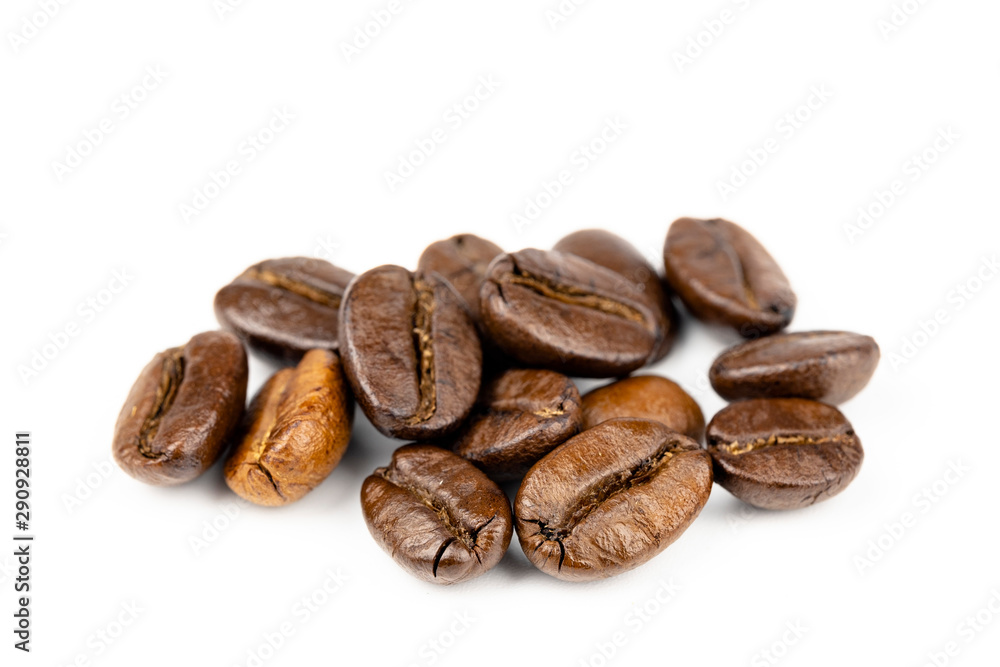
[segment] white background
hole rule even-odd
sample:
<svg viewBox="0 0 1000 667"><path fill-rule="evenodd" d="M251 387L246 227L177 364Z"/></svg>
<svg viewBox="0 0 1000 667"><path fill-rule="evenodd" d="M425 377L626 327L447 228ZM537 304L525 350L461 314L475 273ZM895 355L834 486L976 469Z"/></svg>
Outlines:
<svg viewBox="0 0 1000 667"><path fill-rule="evenodd" d="M7 0L0 17L0 234L4 330L0 536L13 532L13 434L17 428L33 432L33 653L12 650L12 547L0 550L2 664L243 665L287 621L295 632L261 664L632 664L768 664L767 649L784 665L923 664L955 641L951 665L993 665L1000 650L1000 617L987 609L978 632L965 622L990 603L1000 612L1000 547L996 515L998 282L986 261L1000 251L995 211L1000 5L984 0L926 2L887 36L878 25L894 12L890 1L587 2L553 28L544 13L557 3L409 1L350 63L342 48L385 2L247 1L220 16L210 0L150 4L108 0L66 3L46 22L32 0ZM882 345L883 362L868 389L843 407L864 442L867 457L858 479L841 496L810 509L785 513L751 511L719 487L687 534L648 565L616 578L586 585L561 583L533 569L515 542L498 568L473 582L445 589L411 579L377 548L364 527L358 497L363 477L387 460L396 444L378 435L360 414L348 455L324 484L293 507L235 510L218 468L182 488L152 489L107 466L113 424L132 381L154 353L216 326L211 297L247 265L271 256L318 255L357 272L385 262L413 267L423 246L456 232L476 232L508 248L547 247L573 229L606 225L657 259L670 220L683 215L728 217L753 232L782 264L800 298L792 329L837 328L872 334ZM704 380L711 361L734 337L689 322L674 352L654 369L687 387L710 417L724 405ZM446 141L392 192L384 176L438 127ZM518 228L510 218L565 168L574 182L529 223ZM233 158L242 171L188 222L180 210ZM723 198L717 185L770 138L778 148L736 191ZM240 145L266 125L277 107L296 117L251 161ZM457 128L444 115L490 75L500 86ZM898 178L906 190L858 236L844 230ZM576 149L597 137L608 118L627 127L583 172ZM56 167L107 117L114 129L69 174ZM294 606L338 571L348 579L306 621ZM674 60L725 8L731 21L686 65ZM119 97L142 85L147 66L167 74L123 119ZM831 93L795 130L782 118L808 101L815 86ZM273 370L256 358L250 366L251 391ZM131 603L142 609L121 633L116 620ZM124 290L104 293L116 270L129 276ZM934 138L950 127L953 142L935 156ZM909 161L927 149L936 160L924 171ZM600 653L618 632L624 642L608 660ZM945 318L928 336L920 328L937 313ZM662 581L678 589L661 604ZM23 21L45 22L35 35ZM99 314L85 303L104 298Z"/></svg>

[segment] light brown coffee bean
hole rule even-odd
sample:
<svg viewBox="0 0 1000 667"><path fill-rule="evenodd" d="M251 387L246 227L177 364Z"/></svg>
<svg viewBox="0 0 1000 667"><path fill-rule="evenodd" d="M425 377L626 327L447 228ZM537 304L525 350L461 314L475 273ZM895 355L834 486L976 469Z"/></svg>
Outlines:
<svg viewBox="0 0 1000 667"><path fill-rule="evenodd" d="M251 403L236 438L236 443L226 462L225 476L228 486L241 497L258 505L279 506L299 500L323 481L334 470L347 448L350 437L353 417L353 403L337 353L327 350L310 350L295 368L282 368L266 382Z"/></svg>

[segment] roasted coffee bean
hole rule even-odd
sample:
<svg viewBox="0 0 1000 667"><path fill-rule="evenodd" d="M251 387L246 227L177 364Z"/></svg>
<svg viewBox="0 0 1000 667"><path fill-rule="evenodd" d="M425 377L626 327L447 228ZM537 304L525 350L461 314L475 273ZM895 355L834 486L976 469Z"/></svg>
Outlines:
<svg viewBox="0 0 1000 667"><path fill-rule="evenodd" d="M726 351L717 358L710 370L710 380L716 391L725 399L796 397L818 400L830 404L840 404L851 398L867 385L877 366L880 356L879 347L873 338L849 332L817 331L776 335L738 345Z"/></svg>
<svg viewBox="0 0 1000 667"><path fill-rule="evenodd" d="M422 440L443 436L455 430L468 415L476 399L481 379L482 356L478 335L468 312L449 283L435 274L413 274L401 267L386 265L371 270L355 278L347 288L341 313L340 347L346 373L360 407L378 430L391 437Z"/></svg>
<svg viewBox="0 0 1000 667"><path fill-rule="evenodd" d="M657 421L701 443L705 430L704 415L695 400L678 385L667 378L656 376L633 376L596 389L583 396L583 429L589 429L609 419L620 417L634 417Z"/></svg>
<svg viewBox="0 0 1000 667"><path fill-rule="evenodd" d="M522 476L536 461L580 430L581 418L580 394L571 379L559 373L545 370L511 369L500 374L484 386L473 412L451 447L454 451L475 464L495 480L510 480Z"/></svg>
<svg viewBox="0 0 1000 667"><path fill-rule="evenodd" d="M606 268L571 254L533 249L499 256L492 263L481 291L482 323L490 338L509 355L523 364L547 368L576 376L601 377L623 375L643 365L661 340L656 306L646 296L620 290L622 277Z"/></svg>
<svg viewBox="0 0 1000 667"><path fill-rule="evenodd" d="M713 418L707 429L708 450L713 457L716 481L742 501L764 509L793 509L808 506L834 496L846 488L860 470L864 455L861 443L849 421L834 407L814 401L795 398L753 399L730 404Z"/></svg>
<svg viewBox="0 0 1000 667"><path fill-rule="evenodd" d="M514 502L515 525L522 548L529 560L543 572L564 580L581 581L604 578L632 569L657 555L685 531L707 502L712 486L712 466L709 456L696 442L656 421L623 418L609 420L572 438L535 464L525 477Z"/></svg>
<svg viewBox="0 0 1000 667"><path fill-rule="evenodd" d="M362 508L366 524L379 546L410 574L425 581L440 584L458 583L481 575L500 562L509 545L512 535L512 520L509 502L503 491L481 471L467 461L449 451L429 445L409 445L399 448L393 455L390 466L378 469L364 481L361 492Z"/></svg>
<svg viewBox="0 0 1000 667"><path fill-rule="evenodd" d="M460 234L432 244L425 249L418 260L418 271L426 274L437 273L449 281L466 303L474 320L478 322L480 318L479 292L490 262L504 251L499 246L487 240L472 234Z"/></svg>
<svg viewBox="0 0 1000 667"><path fill-rule="evenodd" d="M243 411L246 395L248 372L246 353L238 338L228 332L215 331L197 334L186 345L161 352L145 367L132 387L118 418L113 437L113 452L115 460L124 471L138 480L154 485L174 485L196 478L208 469L220 456Z"/></svg>
<svg viewBox="0 0 1000 667"><path fill-rule="evenodd" d="M235 440L235 445L226 462L225 476L228 486L241 497L258 505L279 506L299 500L323 481L336 467L347 448L352 428L353 404L337 353L318 349L307 352L296 367L281 369L266 382L251 402Z"/></svg>
<svg viewBox="0 0 1000 667"><path fill-rule="evenodd" d="M286 363L295 363L310 349L336 349L338 345L338 312L343 293L353 274L320 259L303 257L268 260L254 265L217 293L214 306L217 319L226 328L236 333L251 349Z"/></svg>
<svg viewBox="0 0 1000 667"><path fill-rule="evenodd" d="M597 229L588 229L569 234L556 243L552 250L574 254L618 273L623 278L619 286L621 291L630 291L645 295L656 305L657 325L661 333L660 341L647 362L652 363L663 358L672 346L680 320L669 294L658 273L634 246L624 239L608 231Z"/></svg>
<svg viewBox="0 0 1000 667"><path fill-rule="evenodd" d="M779 331L790 323L796 306L796 298L786 277L772 257L752 235L734 223L722 219L705 220L682 218L672 224L667 235L664 251L667 281L688 309L697 317L706 322L731 326L745 338L755 338Z"/></svg>

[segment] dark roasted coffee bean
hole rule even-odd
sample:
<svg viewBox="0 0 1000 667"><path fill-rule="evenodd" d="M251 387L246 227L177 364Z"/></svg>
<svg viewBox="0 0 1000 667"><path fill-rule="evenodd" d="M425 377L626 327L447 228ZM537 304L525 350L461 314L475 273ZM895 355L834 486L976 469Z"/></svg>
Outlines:
<svg viewBox="0 0 1000 667"><path fill-rule="evenodd" d="M449 451L429 445L407 445L394 452L390 466L378 469L364 481L361 492L362 508L366 524L379 546L410 574L425 581L440 584L458 583L481 575L500 562L509 545L512 535L512 520L509 502L503 491L481 471L467 461Z"/></svg>
<svg viewBox="0 0 1000 667"><path fill-rule="evenodd" d="M596 389L583 396L583 429L589 429L609 419L620 417L634 417L657 421L701 443L705 430L704 415L695 400L678 385L667 378L656 376L633 376Z"/></svg>
<svg viewBox="0 0 1000 667"><path fill-rule="evenodd" d="M196 335L186 345L161 352L145 367L129 393L116 423L113 441L113 457L123 470L140 481L157 485L174 485L196 478L208 469L221 455L230 434L237 424L243 411L246 394L248 371L246 353L237 337L227 332L214 331Z"/></svg>
<svg viewBox="0 0 1000 667"><path fill-rule="evenodd" d="M235 439L235 445L226 462L225 479L230 488L241 497L258 505L277 506L297 501L321 483L336 467L347 448L352 428L353 402L336 352L318 349L307 352L296 367L281 369L266 382L251 402Z"/></svg>
<svg viewBox="0 0 1000 667"><path fill-rule="evenodd" d="M571 254L533 249L499 256L492 263L481 291L482 324L492 340L509 355L526 365L543 367L576 376L603 377L626 374L644 364L660 341L656 306L644 295L620 291L621 276L606 268Z"/></svg>
<svg viewBox="0 0 1000 667"><path fill-rule="evenodd" d="M471 416L453 443L453 450L479 467L495 480L510 480L522 476L536 461L580 430L581 416L579 392L570 378L559 373L543 370L511 369L502 373L485 385Z"/></svg>
<svg viewBox="0 0 1000 667"><path fill-rule="evenodd" d="M744 502L764 509L793 509L808 506L834 496L846 488L858 473L864 457L861 443L849 421L834 407L807 399L784 398L780 399L754 399L730 404L713 418L707 429L708 450L713 457L716 481Z"/></svg>
<svg viewBox="0 0 1000 667"><path fill-rule="evenodd" d="M214 307L217 319L226 328L236 333L253 350L284 362L296 362L310 349L336 349L338 345L338 311L343 293L353 274L320 259L303 257L268 260L252 266L216 294Z"/></svg>
<svg viewBox="0 0 1000 667"><path fill-rule="evenodd" d="M490 262L504 251L498 246L487 240L472 234L460 234L432 244L425 249L418 260L418 271L426 274L437 273L449 281L466 302L474 321L479 322L479 292Z"/></svg>
<svg viewBox="0 0 1000 667"><path fill-rule="evenodd" d="M796 397L813 399L832 404L839 404L851 398L867 385L877 366L880 356L879 347L873 338L848 332L818 331L782 334L744 343L727 350L716 359L710 371L710 380L716 391L725 399Z"/></svg>
<svg viewBox="0 0 1000 667"><path fill-rule="evenodd" d="M597 229L589 229L571 233L555 244L553 250L574 254L618 273L622 278L619 287L620 291L644 294L656 305L657 325L662 334L648 362L652 363L663 358L672 346L680 320L679 315L658 273L636 248L626 240L608 231Z"/></svg>
<svg viewBox="0 0 1000 667"><path fill-rule="evenodd" d="M708 499L712 485L711 458L695 441L654 421L638 419L612 419L579 434L540 460L525 476L514 502L515 527L524 553L533 564L547 574L569 581L593 580L615 575L645 563L675 541L698 515Z"/></svg>
<svg viewBox="0 0 1000 667"><path fill-rule="evenodd" d="M667 281L689 310L702 321L730 326L745 338L755 338L779 331L790 323L796 306L796 298L783 272L765 248L748 232L734 223L722 219L705 220L682 218L672 224L667 235L664 251Z"/></svg>
<svg viewBox="0 0 1000 667"><path fill-rule="evenodd" d="M482 354L477 333L468 312L448 282L434 274L413 274L401 267L386 265L371 270L355 278L346 291L341 313L340 348L347 376L360 406L371 422L383 433L392 437L420 440L435 438L453 432L468 415L476 399L481 379Z"/></svg>

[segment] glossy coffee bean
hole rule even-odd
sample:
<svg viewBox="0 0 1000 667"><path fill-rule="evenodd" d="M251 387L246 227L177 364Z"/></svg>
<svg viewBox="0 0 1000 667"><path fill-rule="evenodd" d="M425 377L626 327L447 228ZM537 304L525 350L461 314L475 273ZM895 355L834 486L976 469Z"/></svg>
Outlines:
<svg viewBox="0 0 1000 667"><path fill-rule="evenodd" d="M323 481L336 467L347 448L352 428L353 404L337 353L318 349L307 352L296 367L281 369L266 382L251 402L235 439L235 445L225 464L225 476L228 486L241 497L258 505L279 506L299 500Z"/></svg>
<svg viewBox="0 0 1000 667"><path fill-rule="evenodd" d="M138 480L155 485L174 485L196 478L208 469L220 456L243 411L246 394L248 373L246 353L237 337L227 332L213 331L196 335L186 345L161 352L143 369L128 396L118 418L113 437L113 452L115 460L124 471Z"/></svg>
<svg viewBox="0 0 1000 667"><path fill-rule="evenodd" d="M340 348L347 376L361 409L379 431L391 437L424 440L443 436L456 430L472 409L480 386L482 357L478 334L467 310L448 282L434 274L414 274L401 267L386 265L371 270L355 278L347 288L341 313Z"/></svg>
<svg viewBox="0 0 1000 667"><path fill-rule="evenodd" d="M636 419L612 419L579 434L540 460L526 475L514 502L515 527L524 553L533 564L547 574L569 581L585 581L613 576L645 563L675 541L698 515L708 499L712 485L712 468L709 456L696 442L655 421Z"/></svg>
<svg viewBox="0 0 1000 667"><path fill-rule="evenodd" d="M499 246L487 240L472 234L460 234L432 244L425 249L418 260L418 271L426 274L437 273L450 282L468 306L474 321L479 322L479 292L490 262L504 251Z"/></svg>
<svg viewBox="0 0 1000 667"><path fill-rule="evenodd" d="M410 574L425 581L440 584L458 583L481 575L499 563L509 545L512 535L512 520L509 502L503 491L481 471L467 461L449 451L429 445L407 445L395 451L390 466L378 469L363 482L361 493L362 507L366 525L379 546Z"/></svg>
<svg viewBox="0 0 1000 667"><path fill-rule="evenodd" d="M707 429L708 450L713 457L716 481L742 501L764 509L792 509L805 507L837 495L848 486L860 469L864 455L861 443L849 421L834 407L814 401L795 398L755 399L730 404L713 418Z"/></svg>
<svg viewBox="0 0 1000 667"><path fill-rule="evenodd" d="M504 352L525 365L542 367L576 376L603 377L627 374L644 364L660 341L656 306L643 295L620 290L622 277L606 268L571 254L533 249L528 249L495 258L481 291L482 322L487 334Z"/></svg>
<svg viewBox="0 0 1000 667"><path fill-rule="evenodd" d="M484 386L473 412L452 445L454 451L475 464L494 480L507 480L519 478L539 459L580 430L581 418L580 394L571 379L563 374L545 370L511 369L498 375Z"/></svg>
<svg viewBox="0 0 1000 667"><path fill-rule="evenodd" d="M596 389L583 396L583 429L589 429L607 420L620 417L633 417L655 420L701 443L705 430L705 420L702 412L696 401L677 384L666 378L658 376L645 375L630 377Z"/></svg>
<svg viewBox="0 0 1000 667"><path fill-rule="evenodd" d="M796 307L796 297L780 267L760 243L748 232L734 223L720 219L706 220L683 218L674 222L669 229L664 249L666 276L670 285L691 313L703 321L731 327L744 337L755 338L779 331L790 323Z"/></svg>
<svg viewBox="0 0 1000 667"><path fill-rule="evenodd" d="M716 391L725 399L796 397L818 400L830 404L840 404L851 398L867 385L879 362L880 350L872 337L848 332L817 331L775 335L736 346L726 351L717 358L710 370L710 380Z"/></svg>
<svg viewBox="0 0 1000 667"><path fill-rule="evenodd" d="M338 345L338 312L343 293L353 274L320 259L304 257L294 257L263 261L252 266L216 294L214 306L217 319L226 328L236 333L251 349L286 363L295 363L310 349L336 349Z"/></svg>
<svg viewBox="0 0 1000 667"><path fill-rule="evenodd" d="M618 273L622 278L618 288L622 291L644 294L656 306L657 324L660 331L660 339L648 361L652 363L663 358L672 346L680 320L679 315L658 273L636 248L626 240L606 230L588 229L571 233L555 244L552 250L574 254Z"/></svg>

